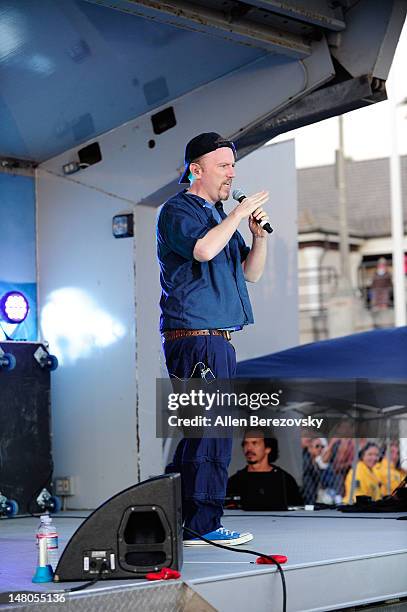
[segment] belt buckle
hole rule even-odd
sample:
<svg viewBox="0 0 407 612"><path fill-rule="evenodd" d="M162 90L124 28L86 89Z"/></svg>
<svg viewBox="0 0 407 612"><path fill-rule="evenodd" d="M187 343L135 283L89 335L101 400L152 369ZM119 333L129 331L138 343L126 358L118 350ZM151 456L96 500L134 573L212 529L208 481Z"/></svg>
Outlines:
<svg viewBox="0 0 407 612"><path fill-rule="evenodd" d="M224 330L225 338L229 341L231 341L231 332L228 330Z"/></svg>

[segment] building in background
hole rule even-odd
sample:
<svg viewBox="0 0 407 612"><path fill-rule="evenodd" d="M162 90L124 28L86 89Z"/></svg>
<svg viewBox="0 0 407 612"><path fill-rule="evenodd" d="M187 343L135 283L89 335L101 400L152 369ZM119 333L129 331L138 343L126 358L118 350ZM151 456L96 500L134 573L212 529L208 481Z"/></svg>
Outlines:
<svg viewBox="0 0 407 612"><path fill-rule="evenodd" d="M355 321L355 332L377 327L394 325L391 285L392 257L390 207L390 191L389 158L360 161L346 160L346 175L349 233L352 286L358 299L358 305ZM338 196L335 165L326 165L317 167L297 169L299 253L299 290L300 338L302 343L329 337L328 314L330 299L335 292L340 270ZM407 253L407 156L400 156L405 227L405 253ZM377 294L371 284L381 286L383 291ZM380 258L385 258L377 275L377 265ZM387 272L383 269L387 263Z"/></svg>

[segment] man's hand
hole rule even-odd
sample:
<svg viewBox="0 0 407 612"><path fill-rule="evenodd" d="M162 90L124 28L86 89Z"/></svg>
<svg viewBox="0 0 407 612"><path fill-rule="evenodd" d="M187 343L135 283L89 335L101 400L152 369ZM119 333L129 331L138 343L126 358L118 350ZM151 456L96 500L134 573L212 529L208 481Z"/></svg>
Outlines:
<svg viewBox="0 0 407 612"><path fill-rule="evenodd" d="M265 224L269 221L269 217L265 211L260 207L255 210L253 214L249 218L249 227L251 232L255 238L265 238L268 234L262 227L258 221L264 221Z"/></svg>
<svg viewBox="0 0 407 612"><path fill-rule="evenodd" d="M262 211L262 206L266 203L269 198L269 193L266 191L262 191L245 198L242 202L237 205L231 214L238 217L239 221L245 218L249 218L252 214L259 214L265 211Z"/></svg>

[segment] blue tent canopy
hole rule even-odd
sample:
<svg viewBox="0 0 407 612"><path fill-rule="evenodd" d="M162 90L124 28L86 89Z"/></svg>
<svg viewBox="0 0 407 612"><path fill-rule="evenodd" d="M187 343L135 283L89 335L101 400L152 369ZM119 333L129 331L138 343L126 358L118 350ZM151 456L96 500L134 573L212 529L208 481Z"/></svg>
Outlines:
<svg viewBox="0 0 407 612"><path fill-rule="evenodd" d="M308 344L238 363L237 374L238 378L275 378L284 379L288 378L344 380L353 379L386 380L390 381L401 380L407 381L407 327L375 330Z"/></svg>

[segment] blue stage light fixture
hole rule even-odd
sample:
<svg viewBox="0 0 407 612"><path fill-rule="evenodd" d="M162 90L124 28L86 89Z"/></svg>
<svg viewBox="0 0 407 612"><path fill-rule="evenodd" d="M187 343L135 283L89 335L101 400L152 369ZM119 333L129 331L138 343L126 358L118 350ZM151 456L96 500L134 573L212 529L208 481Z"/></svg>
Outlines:
<svg viewBox="0 0 407 612"><path fill-rule="evenodd" d="M10 291L3 295L0 301L0 318L7 322L7 323L18 324L25 320L29 311L29 304L27 299L24 294L18 291Z"/></svg>

